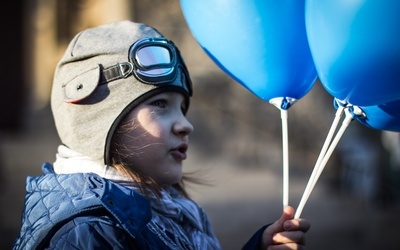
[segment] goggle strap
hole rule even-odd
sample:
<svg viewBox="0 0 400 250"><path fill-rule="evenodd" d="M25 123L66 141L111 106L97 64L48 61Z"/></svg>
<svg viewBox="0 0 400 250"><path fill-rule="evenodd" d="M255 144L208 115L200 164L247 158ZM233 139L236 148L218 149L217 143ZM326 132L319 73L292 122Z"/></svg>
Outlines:
<svg viewBox="0 0 400 250"><path fill-rule="evenodd" d="M127 62L122 62L124 63L118 63L115 65L101 70L101 75L100 84L104 84L115 80L128 77L133 71L133 66L131 63Z"/></svg>

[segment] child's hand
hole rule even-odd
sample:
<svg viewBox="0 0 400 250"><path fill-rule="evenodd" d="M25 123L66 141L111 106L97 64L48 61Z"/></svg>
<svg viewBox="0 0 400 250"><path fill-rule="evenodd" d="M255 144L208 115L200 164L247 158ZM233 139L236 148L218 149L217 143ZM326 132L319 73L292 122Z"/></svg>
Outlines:
<svg viewBox="0 0 400 250"><path fill-rule="evenodd" d="M310 223L305 219L294 219L294 209L289 206L284 209L281 218L271 225L266 228L263 233L262 238L261 249L272 250L278 250L301 249L305 249L305 233L310 229Z"/></svg>

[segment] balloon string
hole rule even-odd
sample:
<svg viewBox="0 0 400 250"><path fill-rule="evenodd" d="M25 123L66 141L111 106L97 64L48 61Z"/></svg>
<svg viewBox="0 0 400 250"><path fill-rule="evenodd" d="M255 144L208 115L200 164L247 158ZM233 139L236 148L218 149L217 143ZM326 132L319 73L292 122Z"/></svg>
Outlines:
<svg viewBox="0 0 400 250"><path fill-rule="evenodd" d="M281 109L282 132L282 136L283 158L283 208L284 208L289 205L289 157L288 136L288 115L287 110L285 110Z"/></svg>
<svg viewBox="0 0 400 250"><path fill-rule="evenodd" d="M335 118L330 129L322 149L315 165L314 168L300 202L295 214L295 218L297 219L300 217L306 203L321 174L338 143L350 123L353 119L353 117L349 111L340 105L335 115ZM344 110L346 112L346 116L343 122L333 141L332 140L333 135L342 116Z"/></svg>

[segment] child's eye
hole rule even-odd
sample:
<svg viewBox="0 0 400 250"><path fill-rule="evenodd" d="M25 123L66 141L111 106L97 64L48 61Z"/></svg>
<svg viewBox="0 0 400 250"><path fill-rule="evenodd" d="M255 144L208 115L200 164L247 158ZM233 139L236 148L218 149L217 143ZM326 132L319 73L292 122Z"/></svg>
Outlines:
<svg viewBox="0 0 400 250"><path fill-rule="evenodd" d="M167 101L165 100L159 99L161 100L156 100L151 103L151 105L155 106L159 108L165 108L167 105Z"/></svg>

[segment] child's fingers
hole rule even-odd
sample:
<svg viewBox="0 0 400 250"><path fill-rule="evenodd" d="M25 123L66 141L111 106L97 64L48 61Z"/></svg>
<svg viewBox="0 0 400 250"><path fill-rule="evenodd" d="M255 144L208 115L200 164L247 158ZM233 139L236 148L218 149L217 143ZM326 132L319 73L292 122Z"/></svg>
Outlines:
<svg viewBox="0 0 400 250"><path fill-rule="evenodd" d="M270 246L266 249L269 250L304 250L305 248L305 246L294 243L287 243L289 244L276 245Z"/></svg>
<svg viewBox="0 0 400 250"><path fill-rule="evenodd" d="M284 232L278 233L274 235L272 239L274 244L279 244L296 243L300 245L305 245L305 233L301 231L286 231Z"/></svg>
<svg viewBox="0 0 400 250"><path fill-rule="evenodd" d="M307 232L310 228L310 224L308 220L304 219L295 219L293 220L288 220L284 222L283 227L285 231L290 231L299 230L305 232Z"/></svg>

